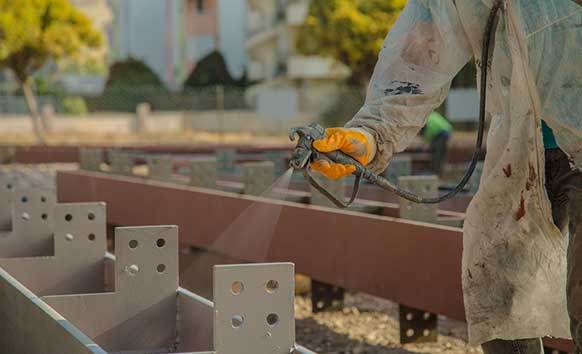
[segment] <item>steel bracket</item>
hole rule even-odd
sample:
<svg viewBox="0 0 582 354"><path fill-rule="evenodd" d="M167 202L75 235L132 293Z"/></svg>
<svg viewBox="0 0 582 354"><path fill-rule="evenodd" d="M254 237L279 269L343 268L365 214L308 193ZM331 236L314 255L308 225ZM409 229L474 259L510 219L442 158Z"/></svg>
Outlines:
<svg viewBox="0 0 582 354"><path fill-rule="evenodd" d="M398 183L399 187L412 192L418 195L426 197L434 197L438 195L438 191L439 181L437 176L403 176L398 178ZM403 198L400 198L400 217L404 219L432 223L437 223L438 204L420 204L414 203Z"/></svg>
<svg viewBox="0 0 582 354"><path fill-rule="evenodd" d="M110 172L116 174L127 176L132 176L133 174L134 161L132 155L128 152L117 150L112 149L108 151L108 157L110 165Z"/></svg>
<svg viewBox="0 0 582 354"><path fill-rule="evenodd" d="M295 347L294 294L294 265L290 263L268 264L228 265L214 267L214 347L217 354L289 354Z"/></svg>
<svg viewBox="0 0 582 354"><path fill-rule="evenodd" d="M29 173L11 171L0 171L0 233L3 231L8 231L12 229L12 203L14 190L28 190L33 189L44 192L47 197L49 196L53 199L55 199L55 190L54 183L50 187L48 182L42 182L43 176L31 172ZM49 176L49 182L54 182Z"/></svg>
<svg viewBox="0 0 582 354"><path fill-rule="evenodd" d="M220 169L228 171L233 171L235 167L237 155L237 149L226 148L228 149L221 149L216 151L216 157L218 161L219 167Z"/></svg>
<svg viewBox="0 0 582 354"><path fill-rule="evenodd" d="M160 226L158 227L133 227L117 228L115 234L116 263L114 268L115 280L115 292L96 294L45 296L43 300L106 350L114 352L134 350L141 350L151 353L164 353L174 351L177 325L178 253L178 235L176 226Z"/></svg>
<svg viewBox="0 0 582 354"><path fill-rule="evenodd" d="M311 289L312 311L314 313L333 311L337 311L343 309L344 303L345 290L343 288L339 287L312 279L311 282Z"/></svg>
<svg viewBox="0 0 582 354"><path fill-rule="evenodd" d="M43 256L50 256L54 254L53 239L53 215L56 198L54 194L37 188L27 188L19 187L12 192L11 219L12 231L6 231L0 232L0 258Z"/></svg>
<svg viewBox="0 0 582 354"><path fill-rule="evenodd" d="M260 196L267 192L270 189L274 182L275 170L275 166L273 162L269 161L265 161L261 162L246 162L242 164L243 172L243 181L244 185L243 194L256 196Z"/></svg>
<svg viewBox="0 0 582 354"><path fill-rule="evenodd" d="M402 305L399 305L400 338L401 344L414 343L421 343L436 342L438 335L437 327L438 325L438 319L437 315L429 312L423 311Z"/></svg>
<svg viewBox="0 0 582 354"><path fill-rule="evenodd" d="M197 187L207 188L212 189L216 188L216 182L218 179L218 163L216 157L208 157L206 158L199 158L193 159L190 163L191 170L190 177L190 185Z"/></svg>
<svg viewBox="0 0 582 354"><path fill-rule="evenodd" d="M172 158L168 156L167 157L159 156L146 156L146 160L148 168L148 178L158 181L168 181L172 178L174 164Z"/></svg>
<svg viewBox="0 0 582 354"><path fill-rule="evenodd" d="M79 151L79 156L80 168L86 170L93 171L97 171L97 172L101 171L101 164L103 161L103 150L98 148L81 148Z"/></svg>
<svg viewBox="0 0 582 354"><path fill-rule="evenodd" d="M79 293L90 293L103 291L104 281L104 268L103 261L106 250L106 216L104 203L80 203L76 204L58 204L54 209L54 239L54 256L45 257L11 258L0 259L0 267L7 271L38 296Z"/></svg>

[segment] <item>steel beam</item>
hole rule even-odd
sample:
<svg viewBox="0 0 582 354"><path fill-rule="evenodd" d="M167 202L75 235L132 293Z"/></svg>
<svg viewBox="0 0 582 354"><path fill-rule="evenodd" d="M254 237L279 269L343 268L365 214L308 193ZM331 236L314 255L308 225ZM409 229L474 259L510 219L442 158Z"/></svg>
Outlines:
<svg viewBox="0 0 582 354"><path fill-rule="evenodd" d="M296 264L296 271L334 285L379 296L409 306L459 319L464 319L464 313L460 280L462 233L460 229L391 218L269 200L254 197L153 182L145 183L140 179L87 172L63 172L58 174L59 200L63 202L104 201L108 203L108 221L116 225L136 225L146 221L153 224L178 224L182 230L181 243L204 249L210 249L237 259L256 262L291 261ZM134 208L136 202L144 208Z"/></svg>
<svg viewBox="0 0 582 354"><path fill-rule="evenodd" d="M133 225L145 222L179 224L182 231L180 242L200 248L207 249L241 260L263 262L290 261L294 263L297 272L341 287L374 295L425 311L463 320L464 312L461 282L462 229L397 219L390 217L364 214L296 204L228 193L160 183L144 183L140 179L85 172L60 172L57 177L59 187L59 200L68 202L105 201L111 206L108 210L108 219L115 225ZM570 340L546 339L545 346L571 353L573 347ZM136 210L132 207L137 201L147 207Z"/></svg>

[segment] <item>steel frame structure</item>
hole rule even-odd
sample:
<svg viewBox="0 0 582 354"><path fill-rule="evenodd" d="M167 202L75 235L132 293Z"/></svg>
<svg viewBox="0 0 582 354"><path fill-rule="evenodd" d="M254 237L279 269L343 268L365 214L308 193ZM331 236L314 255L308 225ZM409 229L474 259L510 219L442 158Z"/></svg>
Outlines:
<svg viewBox="0 0 582 354"><path fill-rule="evenodd" d="M327 283L385 298L410 307L464 321L464 312L461 283L462 230L456 228L383 216L304 205L187 186L167 182L147 181L138 178L79 171L59 173L57 177L59 202L105 201L109 204L108 219L113 225L132 225L146 222L156 224L178 224L182 230L180 243L208 250L243 261L258 262L289 261L295 263L298 272ZM253 227L241 227L240 219L253 225L248 213L253 210L263 213L263 220L277 219L276 225L268 223ZM548 340L545 345L564 351L572 350L571 342L559 340ZM230 232L232 225L236 225L237 232ZM144 207L137 209L132 207L137 203Z"/></svg>
<svg viewBox="0 0 582 354"><path fill-rule="evenodd" d="M295 344L295 333L293 300L294 288L294 265L290 263L219 265L214 267L214 303L180 287L178 283L178 227L171 226L122 227L115 230L115 255L106 252L106 207L104 203L56 203L46 197L46 190L28 189L23 191L11 190L12 229L3 231L0 237L0 324L4 324L0 333L0 346L2 353L75 354L92 353L105 354L138 353L243 354L315 354Z"/></svg>

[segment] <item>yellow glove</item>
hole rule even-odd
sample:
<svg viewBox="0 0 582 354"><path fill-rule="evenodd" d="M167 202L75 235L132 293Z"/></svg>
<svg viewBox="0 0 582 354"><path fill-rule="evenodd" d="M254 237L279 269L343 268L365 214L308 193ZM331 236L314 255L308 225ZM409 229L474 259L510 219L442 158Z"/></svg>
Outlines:
<svg viewBox="0 0 582 354"><path fill-rule="evenodd" d="M372 157L371 145L367 134L357 130L345 128L328 128L326 131L326 137L313 143L313 147L317 150L324 153L339 150L352 157L364 166L368 165ZM313 162L310 166L311 169L320 173L330 179L339 179L351 175L357 168L353 165L347 165L332 163L322 159Z"/></svg>

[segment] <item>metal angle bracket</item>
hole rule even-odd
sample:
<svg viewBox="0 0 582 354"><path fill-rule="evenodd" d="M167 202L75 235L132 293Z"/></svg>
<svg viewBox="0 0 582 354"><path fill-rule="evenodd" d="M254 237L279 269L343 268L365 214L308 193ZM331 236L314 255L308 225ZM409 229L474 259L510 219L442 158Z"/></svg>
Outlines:
<svg viewBox="0 0 582 354"><path fill-rule="evenodd" d="M50 186L46 183L42 183L39 176L32 176L28 173L25 173L21 171L2 171L0 174L0 232L7 231L12 229L12 196L15 189L24 190L35 189L43 192L54 199L56 194L54 184Z"/></svg>
<svg viewBox="0 0 582 354"><path fill-rule="evenodd" d="M115 275L115 292L94 294L46 296L42 299L103 348L109 352L130 351L159 352L164 353L174 351L176 344L177 323L176 319L177 309L178 271L178 230L176 226L157 226L155 227L131 227L117 228L115 234L115 247L116 259L114 267Z"/></svg>
<svg viewBox="0 0 582 354"><path fill-rule="evenodd" d="M174 164L170 156L165 157L159 156L147 156L146 160L148 168L148 178L158 181L168 181L172 178Z"/></svg>
<svg viewBox="0 0 582 354"><path fill-rule="evenodd" d="M398 178L398 183L399 187L412 192L418 195L428 197L436 197L438 194L439 180L437 176L403 176ZM400 218L405 219L423 222L436 223L437 219L438 205L434 204L430 205L426 204L417 204L400 197Z"/></svg>
<svg viewBox="0 0 582 354"><path fill-rule="evenodd" d="M104 267L103 258L106 252L106 216L104 203L76 203L74 204L58 204L54 210L55 225L54 230L54 256L44 257L10 258L0 259L0 267L9 273L38 296L50 295L84 293L102 292L104 281Z"/></svg>
<svg viewBox="0 0 582 354"><path fill-rule="evenodd" d="M401 305L399 305L400 338L401 344L414 343L423 343L436 342L438 335L438 318L436 314Z"/></svg>
<svg viewBox="0 0 582 354"><path fill-rule="evenodd" d="M19 187L13 191L12 198L11 216L12 224L12 231L8 231L0 232L0 258L43 256L50 256L54 254L53 239L53 215L56 198L54 194L38 188L25 188Z"/></svg>
<svg viewBox="0 0 582 354"><path fill-rule="evenodd" d="M110 165L110 172L116 174L128 176L132 176L133 174L134 161L130 153L123 151L112 149L108 150L108 157Z"/></svg>
<svg viewBox="0 0 582 354"><path fill-rule="evenodd" d="M294 292L294 265L290 263L277 263L273 264L223 265L214 267L214 348L217 354L289 354L295 347Z"/></svg>
<svg viewBox="0 0 582 354"><path fill-rule="evenodd" d="M243 169L244 177L243 176L244 186L243 193L247 195L260 196L267 192L274 182L275 178L275 166L273 162L269 161L265 161L261 162L247 162L241 164Z"/></svg>
<svg viewBox="0 0 582 354"><path fill-rule="evenodd" d="M312 311L314 313L333 311L338 311L343 309L344 303L345 290L343 288L339 287L312 279L311 282L311 289Z"/></svg>
<svg viewBox="0 0 582 354"><path fill-rule="evenodd" d="M101 171L101 164L103 161L103 150L99 148L81 148L79 151L79 156L80 168L85 170L94 171Z"/></svg>
<svg viewBox="0 0 582 354"><path fill-rule="evenodd" d="M193 159L190 163L191 170L190 179L190 185L198 187L214 189L216 188L216 182L218 179L218 163L216 157L209 157L205 158L199 158Z"/></svg>

